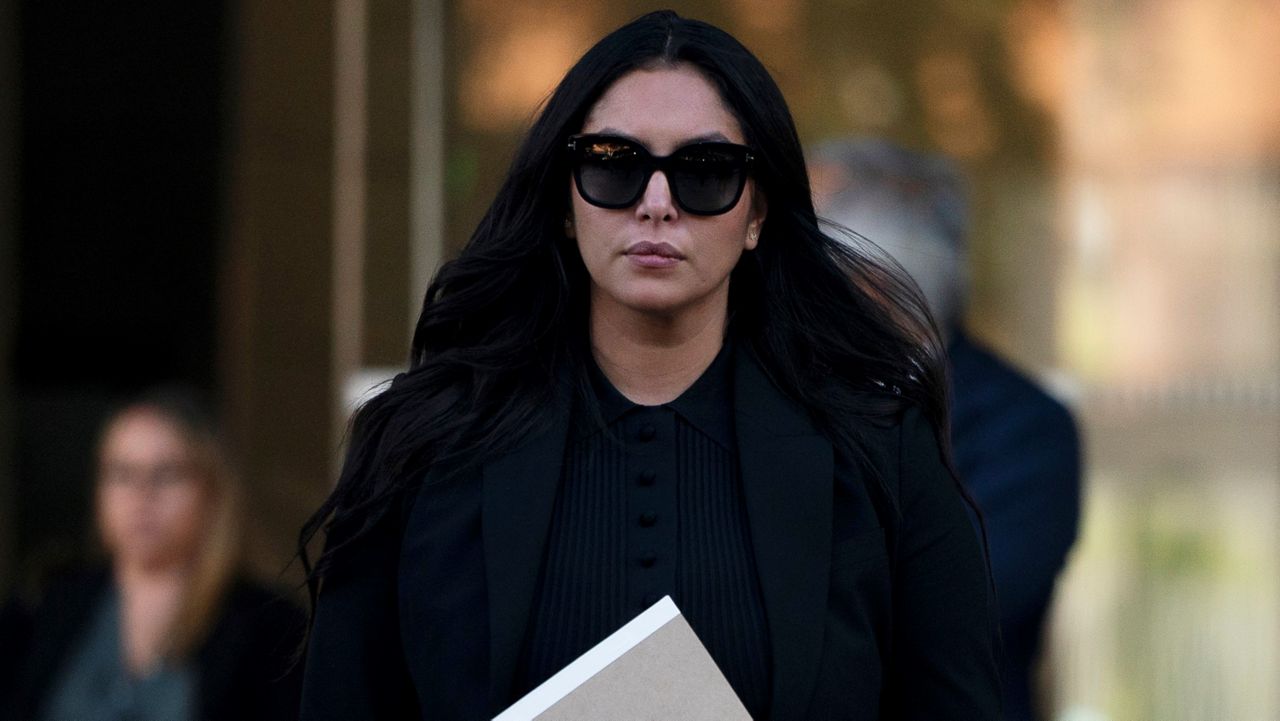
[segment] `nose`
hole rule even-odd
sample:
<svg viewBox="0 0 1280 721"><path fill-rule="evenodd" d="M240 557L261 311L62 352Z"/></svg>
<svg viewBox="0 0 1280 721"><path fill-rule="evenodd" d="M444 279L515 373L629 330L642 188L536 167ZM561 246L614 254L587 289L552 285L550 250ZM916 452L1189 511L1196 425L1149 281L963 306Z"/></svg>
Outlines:
<svg viewBox="0 0 1280 721"><path fill-rule="evenodd" d="M637 219L643 222L651 221L666 222L674 222L679 216L669 184L664 172L660 170L655 170L650 177L643 194L635 209Z"/></svg>

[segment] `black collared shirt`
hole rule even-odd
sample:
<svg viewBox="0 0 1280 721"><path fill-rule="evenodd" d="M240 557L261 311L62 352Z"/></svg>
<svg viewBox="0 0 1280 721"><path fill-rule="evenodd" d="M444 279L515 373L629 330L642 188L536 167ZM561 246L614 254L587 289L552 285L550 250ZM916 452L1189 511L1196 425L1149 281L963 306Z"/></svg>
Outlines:
<svg viewBox="0 0 1280 721"><path fill-rule="evenodd" d="M597 419L583 407L576 407L531 625L518 684L521 695L536 686L665 595L670 595L754 718L767 717L771 682L770 650L765 612L751 545L734 437L731 348L727 342L708 369L676 400L657 406L640 406L623 397L598 369L592 368L592 383L602 416Z"/></svg>

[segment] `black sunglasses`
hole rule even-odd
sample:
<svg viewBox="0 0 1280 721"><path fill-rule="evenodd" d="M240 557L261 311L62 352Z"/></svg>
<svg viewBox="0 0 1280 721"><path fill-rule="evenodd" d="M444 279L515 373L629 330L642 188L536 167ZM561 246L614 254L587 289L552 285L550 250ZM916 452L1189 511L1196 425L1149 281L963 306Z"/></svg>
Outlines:
<svg viewBox="0 0 1280 721"><path fill-rule="evenodd" d="M628 208L639 201L655 169L664 173L676 204L685 211L697 215L716 215L730 211L740 199L754 157L748 147L726 142L696 142L680 147L667 156L657 157L636 141L612 135L582 134L569 138L567 148L571 158L575 185L583 199L595 206L610 209Z"/></svg>

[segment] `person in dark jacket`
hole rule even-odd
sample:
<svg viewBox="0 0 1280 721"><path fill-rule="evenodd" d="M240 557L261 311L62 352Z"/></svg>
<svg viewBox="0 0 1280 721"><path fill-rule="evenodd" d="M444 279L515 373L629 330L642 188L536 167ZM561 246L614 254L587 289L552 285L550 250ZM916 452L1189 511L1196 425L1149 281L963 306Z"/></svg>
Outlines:
<svg viewBox="0 0 1280 721"><path fill-rule="evenodd" d="M210 418L190 393L176 388L153 391L126 406L107 421L99 447L95 506L99 533L108 562L105 567L64 574L48 586L29 618L19 649L6 648L4 654L21 653L23 661L5 703L2 718L29 721L156 719L204 721L240 719L296 719L302 671L294 659L306 622L298 607L242 576L238 556L240 490Z"/></svg>
<svg viewBox="0 0 1280 721"><path fill-rule="evenodd" d="M304 719L489 719L663 596L671 597L755 719L988 720L1000 716L986 567L960 486L949 469L946 386L940 341L929 336L920 301L894 273L822 233L814 215L801 147L785 102L763 65L736 40L712 25L661 12L644 16L601 39L567 72L526 137L501 190L460 256L444 265L427 290L408 369L357 413L339 485L303 531L303 545L324 528L327 547L312 577L316 594L303 695Z"/></svg>
<svg viewBox="0 0 1280 721"><path fill-rule="evenodd" d="M822 182L814 184L821 211L831 221L859 232L899 261L921 288L947 340L952 379L952 446L957 470L983 511L987 526L1003 643L1002 668L1007 721L1029 721L1037 717L1032 691L1035 666L1040 651L1044 622L1054 586L1078 531L1080 508L1080 447L1071 413L1027 376L971 338L964 330L963 314L967 298L967 207L961 175L951 162L941 157L917 153L878 139L832 140L814 147L810 160Z"/></svg>

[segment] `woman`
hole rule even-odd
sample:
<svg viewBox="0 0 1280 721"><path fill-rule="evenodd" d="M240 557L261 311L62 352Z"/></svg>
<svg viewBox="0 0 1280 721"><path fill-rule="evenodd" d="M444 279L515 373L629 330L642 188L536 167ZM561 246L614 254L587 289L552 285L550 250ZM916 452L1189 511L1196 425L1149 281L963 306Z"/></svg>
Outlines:
<svg viewBox="0 0 1280 721"><path fill-rule="evenodd" d="M985 567L962 497L935 438L946 438L945 379L921 303L892 274L822 234L814 215L801 150L785 101L761 64L733 38L711 26L664 12L644 16L601 40L569 71L528 134L496 199L459 258L445 265L429 288L414 339L411 368L357 414L349 455L338 486L303 531L303 544L325 525L328 545L313 574L318 586L304 690L304 718L481 719L494 715L662 595L671 594L754 717L776 719L989 719L999 716Z"/></svg>
<svg viewBox="0 0 1280 721"><path fill-rule="evenodd" d="M113 414L105 425L98 450L95 516L110 568L66 579L48 592L36 612L19 698L8 711L19 719L285 719L296 717L301 670L290 671L292 649L304 629L300 611L239 576L239 539L240 491L212 422L188 391L164 388L145 395Z"/></svg>

